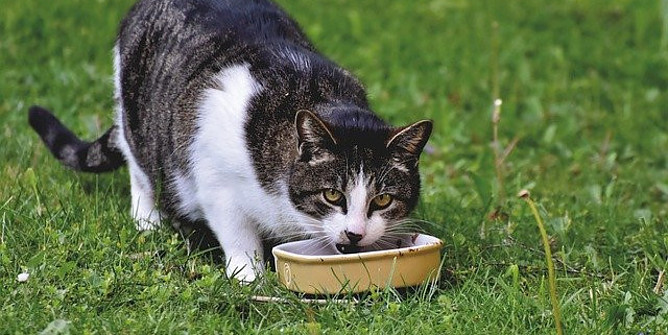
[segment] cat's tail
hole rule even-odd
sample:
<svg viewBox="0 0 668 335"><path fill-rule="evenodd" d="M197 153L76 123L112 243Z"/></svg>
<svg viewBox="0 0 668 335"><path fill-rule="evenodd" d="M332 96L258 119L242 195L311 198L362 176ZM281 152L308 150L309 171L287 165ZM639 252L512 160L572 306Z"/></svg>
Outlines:
<svg viewBox="0 0 668 335"><path fill-rule="evenodd" d="M99 138L93 142L86 142L81 140L62 124L50 111L38 106L32 106L29 110L29 123L34 130L38 133L42 140L52 153L61 163L67 167L77 171L100 173L114 170L124 165L125 161L121 152L115 145L115 139L118 134L117 126L113 126L108 130Z"/></svg>

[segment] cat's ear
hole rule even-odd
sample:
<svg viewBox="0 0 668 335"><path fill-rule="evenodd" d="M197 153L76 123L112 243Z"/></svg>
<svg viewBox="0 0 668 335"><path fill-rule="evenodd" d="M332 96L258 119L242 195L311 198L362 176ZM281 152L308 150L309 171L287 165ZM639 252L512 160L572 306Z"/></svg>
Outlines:
<svg viewBox="0 0 668 335"><path fill-rule="evenodd" d="M392 133L386 145L393 159L398 162L407 162L414 161L417 165L417 160L424 147L425 146L433 128L433 122L430 120L422 120L408 126L398 129Z"/></svg>
<svg viewBox="0 0 668 335"><path fill-rule="evenodd" d="M296 113L295 120L295 127L297 132L298 148L299 155L308 160L316 159L320 160L331 154L331 150L337 143L334 137L325 122L320 119L317 115L309 111L301 110Z"/></svg>

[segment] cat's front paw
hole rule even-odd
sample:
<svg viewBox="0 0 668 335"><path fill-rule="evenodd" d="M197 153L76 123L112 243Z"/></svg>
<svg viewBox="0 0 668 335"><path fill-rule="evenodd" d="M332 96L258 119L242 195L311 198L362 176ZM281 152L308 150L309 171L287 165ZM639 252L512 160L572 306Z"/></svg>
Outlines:
<svg viewBox="0 0 668 335"><path fill-rule="evenodd" d="M260 267L256 267L252 262L238 262L230 261L227 266L226 269L227 276L230 278L234 278L238 280L243 283L252 283L259 276L261 272Z"/></svg>

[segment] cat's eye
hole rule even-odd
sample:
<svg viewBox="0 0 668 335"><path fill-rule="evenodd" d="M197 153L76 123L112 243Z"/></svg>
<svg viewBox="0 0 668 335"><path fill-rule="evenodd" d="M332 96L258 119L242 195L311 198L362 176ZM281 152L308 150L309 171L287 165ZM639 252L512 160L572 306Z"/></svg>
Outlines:
<svg viewBox="0 0 668 335"><path fill-rule="evenodd" d="M388 207L392 202L393 198L391 195L387 194L382 194L377 196L372 199L373 204L379 209L382 209Z"/></svg>
<svg viewBox="0 0 668 335"><path fill-rule="evenodd" d="M323 196L325 200L331 203L336 205L340 204L341 200L343 199L343 195L340 191L333 189L330 188L323 191Z"/></svg>

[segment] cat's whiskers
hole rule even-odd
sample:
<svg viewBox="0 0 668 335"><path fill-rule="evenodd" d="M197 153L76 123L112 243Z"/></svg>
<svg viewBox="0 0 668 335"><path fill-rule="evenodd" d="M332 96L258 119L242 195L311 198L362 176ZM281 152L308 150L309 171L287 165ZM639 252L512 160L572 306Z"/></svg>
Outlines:
<svg viewBox="0 0 668 335"><path fill-rule="evenodd" d="M299 217L300 221L299 223L302 227L306 227L311 228L320 233L324 233L327 229L322 223L322 222L306 215L300 215Z"/></svg>
<svg viewBox="0 0 668 335"><path fill-rule="evenodd" d="M331 233L330 228L323 225L321 221L306 215L298 213L297 222L295 222L295 226L297 226L301 229L298 231L279 233L275 233L273 236L279 239L288 240L296 240L311 239L320 242L329 239L328 231Z"/></svg>
<svg viewBox="0 0 668 335"><path fill-rule="evenodd" d="M300 232L281 234L275 234L271 236L274 238L276 238L280 240L296 240L305 239L309 237L312 232L307 231L305 232Z"/></svg>
<svg viewBox="0 0 668 335"><path fill-rule="evenodd" d="M425 223L431 225L437 225L434 222L422 219L413 218L407 217L409 218L404 218L396 221L396 222L407 223Z"/></svg>
<svg viewBox="0 0 668 335"><path fill-rule="evenodd" d="M424 233L424 230L419 227L415 226L396 226L398 227L386 228L385 235L398 235L396 234L403 235L408 235L418 233Z"/></svg>
<svg viewBox="0 0 668 335"><path fill-rule="evenodd" d="M375 248L381 249L383 248L392 246L392 243L384 238L380 238L375 242L371 245Z"/></svg>
<svg viewBox="0 0 668 335"><path fill-rule="evenodd" d="M301 227L300 231L282 232L276 232L271 236L279 238L295 238L295 237L303 239L311 237L317 237L323 235L321 227L314 226L306 227Z"/></svg>
<svg viewBox="0 0 668 335"><path fill-rule="evenodd" d="M329 240L326 236L322 236L320 237L319 237L307 240L305 244L307 249L312 247L317 246L322 247L324 243L325 245L329 244Z"/></svg>
<svg viewBox="0 0 668 335"><path fill-rule="evenodd" d="M437 224L433 222L426 220L414 218L405 218L394 221L391 226L410 226L415 227L421 229L426 224L430 226L437 226Z"/></svg>

